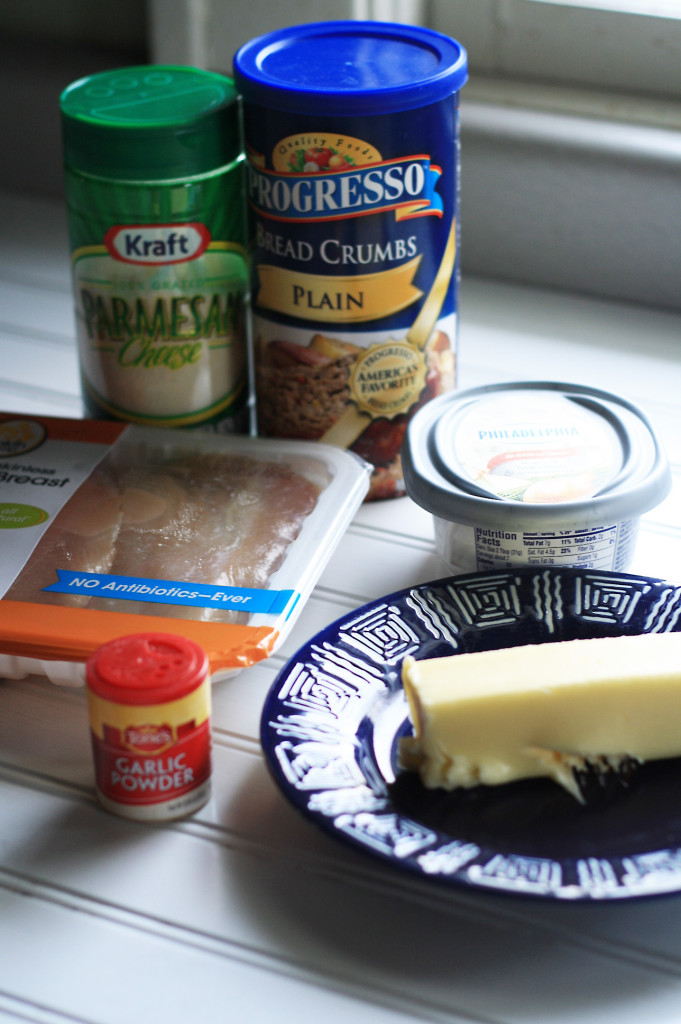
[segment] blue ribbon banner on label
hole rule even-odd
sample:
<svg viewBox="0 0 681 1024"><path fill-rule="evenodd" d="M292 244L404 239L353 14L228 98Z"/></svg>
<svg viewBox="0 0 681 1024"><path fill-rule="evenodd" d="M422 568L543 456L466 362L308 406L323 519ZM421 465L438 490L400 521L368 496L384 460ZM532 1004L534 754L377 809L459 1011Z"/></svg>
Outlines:
<svg viewBox="0 0 681 1024"><path fill-rule="evenodd" d="M260 213L280 221L297 222L343 219L348 217L417 206L421 214L443 215L443 199L436 191L442 168L430 164L430 157L417 155L332 173L328 175L280 173L249 167L249 196Z"/></svg>
<svg viewBox="0 0 681 1024"><path fill-rule="evenodd" d="M292 590L265 590L180 582L62 570L57 570L58 581L43 589L47 592L78 594L127 601L137 601L160 604L168 604L275 615L287 612L296 595Z"/></svg>

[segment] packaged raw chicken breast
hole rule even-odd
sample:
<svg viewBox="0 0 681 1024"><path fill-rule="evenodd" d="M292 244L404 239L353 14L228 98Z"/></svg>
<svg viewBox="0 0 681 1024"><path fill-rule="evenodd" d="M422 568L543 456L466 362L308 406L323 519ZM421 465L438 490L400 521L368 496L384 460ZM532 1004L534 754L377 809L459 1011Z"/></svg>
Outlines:
<svg viewBox="0 0 681 1024"><path fill-rule="evenodd" d="M83 662L101 643L129 633L153 630L171 631L195 640L207 652L214 678L265 659L281 644L369 487L370 466L344 450L324 444L147 428L107 421L70 420L13 413L0 413L0 675L16 678L38 671L56 682L79 686L84 681Z"/></svg>

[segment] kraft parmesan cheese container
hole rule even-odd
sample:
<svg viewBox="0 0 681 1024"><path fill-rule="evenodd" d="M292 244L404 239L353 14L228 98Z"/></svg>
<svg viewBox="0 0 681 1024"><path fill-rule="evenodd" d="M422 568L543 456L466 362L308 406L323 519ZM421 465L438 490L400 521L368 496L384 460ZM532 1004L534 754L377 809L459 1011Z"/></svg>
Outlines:
<svg viewBox="0 0 681 1024"><path fill-rule="evenodd" d="M211 739L210 730L211 696L208 657L192 640L171 634L150 632L119 637L100 647L89 658L86 667L87 696L97 795L102 807L120 816L149 821L169 820L192 814L206 802L210 794L211 762Z"/></svg>
<svg viewBox="0 0 681 1024"><path fill-rule="evenodd" d="M246 313L248 287L243 190L243 153L237 96L231 79L195 68L157 65L110 70L72 83L60 98L73 286L83 394L87 415L165 427L207 427L224 432L246 432L250 427Z"/></svg>
<svg viewBox="0 0 681 1024"><path fill-rule="evenodd" d="M555 382L519 382L461 390L431 402L410 421L402 458L408 495L433 515L436 548L452 573L542 565L624 572L634 555L640 516L660 503L671 490L669 463L648 417L635 404L606 390Z"/></svg>
<svg viewBox="0 0 681 1024"><path fill-rule="evenodd" d="M458 95L467 78L467 53L457 41L428 29L382 22L334 21L289 27L250 41L235 56L234 78L243 100L248 171L247 186L253 248L254 346L258 431L264 435L323 440L353 450L373 466L369 499L403 495L400 449L408 419L420 405L455 386L459 217L459 158Z"/></svg>

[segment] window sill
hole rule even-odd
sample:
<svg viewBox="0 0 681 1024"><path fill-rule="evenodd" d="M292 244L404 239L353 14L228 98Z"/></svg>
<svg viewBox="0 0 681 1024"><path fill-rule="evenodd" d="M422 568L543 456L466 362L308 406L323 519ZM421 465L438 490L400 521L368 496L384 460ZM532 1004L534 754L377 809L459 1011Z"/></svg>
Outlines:
<svg viewBox="0 0 681 1024"><path fill-rule="evenodd" d="M681 308L681 202L681 105L672 101L648 101L483 79L469 84L462 93L462 265L466 273L675 309Z"/></svg>

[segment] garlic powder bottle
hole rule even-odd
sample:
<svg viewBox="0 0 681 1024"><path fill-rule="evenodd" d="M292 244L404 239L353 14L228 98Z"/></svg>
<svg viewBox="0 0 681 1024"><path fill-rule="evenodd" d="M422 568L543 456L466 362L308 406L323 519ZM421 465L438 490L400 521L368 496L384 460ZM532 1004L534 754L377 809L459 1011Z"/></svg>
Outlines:
<svg viewBox="0 0 681 1024"><path fill-rule="evenodd" d="M87 697L97 796L104 809L123 817L144 821L172 820L194 813L209 799L211 786L211 692L210 669L206 652L190 639L179 635L151 632L116 637L99 647L89 658L86 667Z"/></svg>

